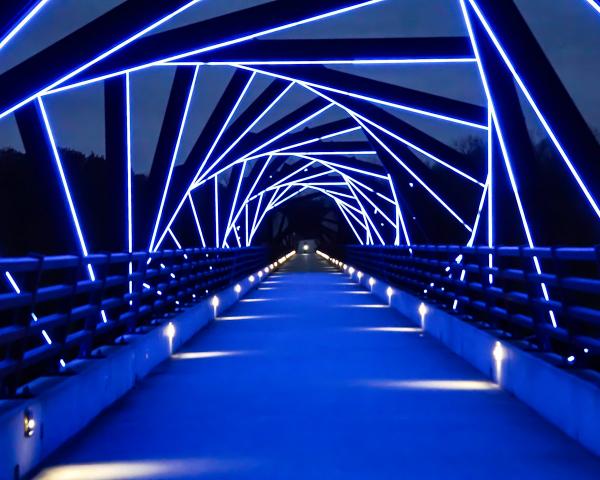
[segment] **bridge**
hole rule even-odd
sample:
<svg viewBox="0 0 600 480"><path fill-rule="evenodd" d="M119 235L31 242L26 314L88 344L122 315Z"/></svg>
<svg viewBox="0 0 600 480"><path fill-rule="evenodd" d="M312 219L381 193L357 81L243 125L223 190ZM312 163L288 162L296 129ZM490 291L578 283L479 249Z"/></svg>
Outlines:
<svg viewBox="0 0 600 480"><path fill-rule="evenodd" d="M399 0L255 1L241 7L211 0L121 1L83 5L70 11L54 0L23 0L0 6L0 140L8 145L0 151L1 184L0 283L0 479L373 478L598 478L600 474L600 216L600 147L593 127L597 110L575 85L586 81L581 63L560 64L532 10L516 1L462 0L418 6ZM600 39L600 6L596 0L576 0L565 18L558 4L547 10L552 38L560 28L579 38ZM416 34L448 21L453 35ZM411 27L396 20L407 15L418 19ZM588 49L576 44L583 60Z"/></svg>

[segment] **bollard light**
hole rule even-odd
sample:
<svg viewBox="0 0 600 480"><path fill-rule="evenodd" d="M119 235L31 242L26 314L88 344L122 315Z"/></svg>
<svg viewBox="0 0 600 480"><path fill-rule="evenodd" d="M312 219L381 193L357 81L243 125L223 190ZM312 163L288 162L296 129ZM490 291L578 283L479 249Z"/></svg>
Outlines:
<svg viewBox="0 0 600 480"><path fill-rule="evenodd" d="M251 283L252 283L256 280L255 279L254 275L250 275L249 278L248 278Z"/></svg>
<svg viewBox="0 0 600 480"><path fill-rule="evenodd" d="M262 278L263 274L263 272L261 271L259 271L258 274L259 279Z"/></svg>
<svg viewBox="0 0 600 480"><path fill-rule="evenodd" d="M494 347L492 351L492 355L494 359L495 363L496 375L496 380L500 385L502 378L502 365L505 358L506 357L504 348L500 342L496 340Z"/></svg>
<svg viewBox="0 0 600 480"><path fill-rule="evenodd" d="M423 317L427 314L428 310L427 306L422 302L419 306L418 311L419 315L422 317Z"/></svg>
<svg viewBox="0 0 600 480"><path fill-rule="evenodd" d="M308 244L304 244L303 247L303 251L307 252L309 250L309 246Z"/></svg>
<svg viewBox="0 0 600 480"><path fill-rule="evenodd" d="M211 301L211 305L216 309L219 305L219 299L216 295L212 297Z"/></svg>
<svg viewBox="0 0 600 480"><path fill-rule="evenodd" d="M176 333L176 330L174 324L171 322L169 322L165 329L165 336L171 340L173 339Z"/></svg>
<svg viewBox="0 0 600 480"><path fill-rule="evenodd" d="M348 270L351 275L353 274L355 270L354 267L349 267L349 270Z"/></svg>
<svg viewBox="0 0 600 480"><path fill-rule="evenodd" d="M389 285L386 290L386 293L389 298L391 298L393 294L393 290Z"/></svg>
<svg viewBox="0 0 600 480"><path fill-rule="evenodd" d="M238 295L240 294L242 289L240 284L236 284L234 288L234 290Z"/></svg>
<svg viewBox="0 0 600 480"><path fill-rule="evenodd" d="M27 408L24 413L24 435L27 439L33 436L35 432L36 422L33 417L33 413Z"/></svg>
<svg viewBox="0 0 600 480"><path fill-rule="evenodd" d="M368 282L370 287L373 287L376 282L374 278L372 277L370 277Z"/></svg>
<svg viewBox="0 0 600 480"><path fill-rule="evenodd" d="M362 279L363 273L360 271L358 271L357 276L360 281Z"/></svg>

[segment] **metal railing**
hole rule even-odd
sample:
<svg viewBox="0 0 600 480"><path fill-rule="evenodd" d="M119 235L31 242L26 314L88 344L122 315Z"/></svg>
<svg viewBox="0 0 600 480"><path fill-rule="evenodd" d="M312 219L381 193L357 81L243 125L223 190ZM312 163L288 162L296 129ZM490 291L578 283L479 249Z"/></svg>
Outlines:
<svg viewBox="0 0 600 480"><path fill-rule="evenodd" d="M564 359L565 363L600 370L600 247L588 248L466 247L452 246L346 246L339 257L346 263L380 278L404 290L408 291L468 320L477 322L485 328L498 330L501 335L518 340L532 349L557 353Z"/></svg>
<svg viewBox="0 0 600 480"><path fill-rule="evenodd" d="M238 279L265 266L268 262L268 251L263 248L242 248L238 249L205 249L165 250L149 254L145 252L129 253L96 254L85 257L71 256L0 258L0 271L5 278L4 287L0 292L0 397L14 396L21 385L39 376L59 373L70 359L90 356L93 350L102 345L112 344L125 334L142 332L160 319L234 282Z"/></svg>

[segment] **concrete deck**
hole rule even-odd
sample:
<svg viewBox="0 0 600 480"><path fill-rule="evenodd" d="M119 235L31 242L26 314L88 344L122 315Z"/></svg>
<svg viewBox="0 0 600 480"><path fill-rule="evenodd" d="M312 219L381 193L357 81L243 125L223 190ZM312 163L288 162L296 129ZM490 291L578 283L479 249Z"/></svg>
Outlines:
<svg viewBox="0 0 600 480"><path fill-rule="evenodd" d="M537 414L484 378L474 368L429 337L422 335L411 323L312 255L300 255L193 339L124 398L58 452L35 478L68 480L157 479L480 479L600 479L600 460L540 418Z"/></svg>

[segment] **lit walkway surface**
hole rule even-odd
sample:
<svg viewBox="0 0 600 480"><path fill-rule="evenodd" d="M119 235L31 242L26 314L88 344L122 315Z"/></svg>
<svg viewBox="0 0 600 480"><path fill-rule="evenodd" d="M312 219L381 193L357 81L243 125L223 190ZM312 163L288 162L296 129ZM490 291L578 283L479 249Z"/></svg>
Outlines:
<svg viewBox="0 0 600 480"><path fill-rule="evenodd" d="M191 478L256 479L497 479L600 479L600 461L508 394L486 380L467 363L430 338L420 335L419 329L312 255L298 255L281 271L271 276L247 297L193 339L124 398L58 452L36 478L69 480Z"/></svg>

